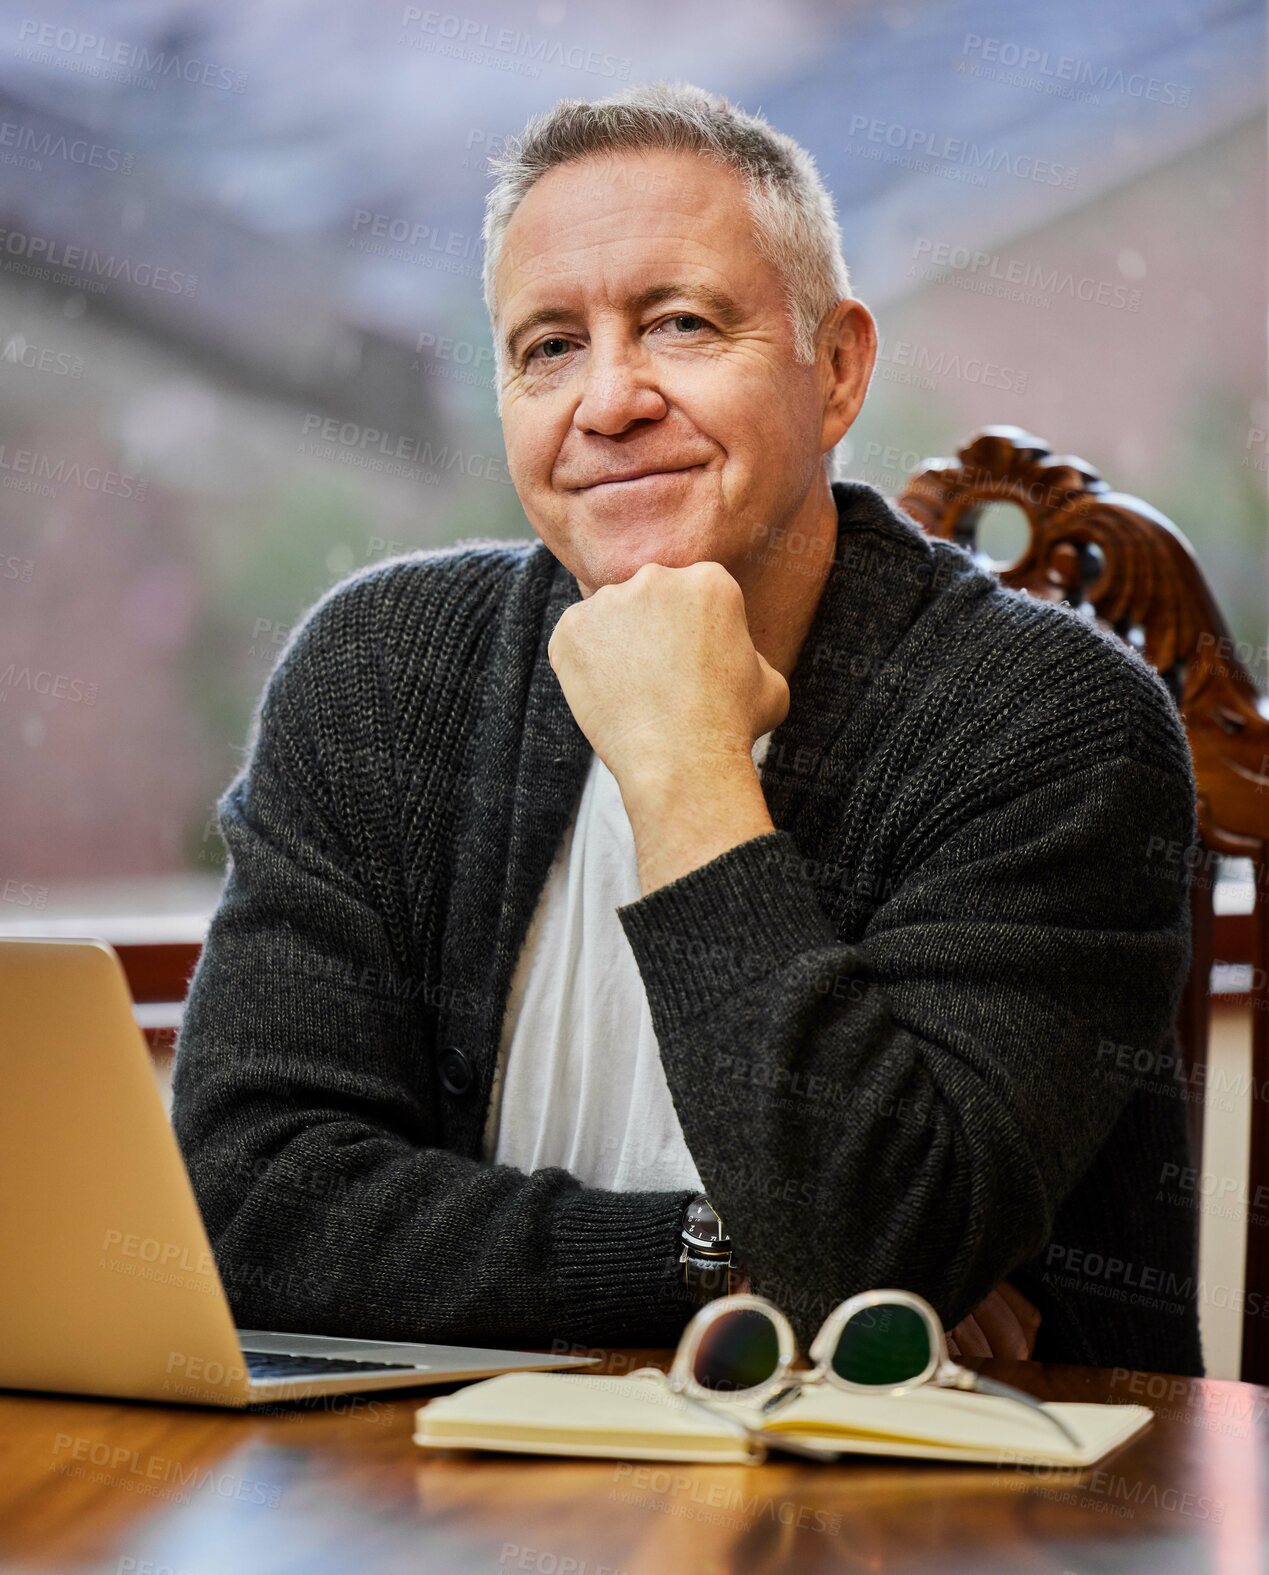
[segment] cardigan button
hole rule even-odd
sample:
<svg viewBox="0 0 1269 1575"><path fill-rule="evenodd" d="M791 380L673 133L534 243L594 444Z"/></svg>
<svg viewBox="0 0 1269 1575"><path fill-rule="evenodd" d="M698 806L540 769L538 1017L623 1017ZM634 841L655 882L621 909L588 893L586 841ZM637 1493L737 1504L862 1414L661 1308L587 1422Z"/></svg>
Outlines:
<svg viewBox="0 0 1269 1575"><path fill-rule="evenodd" d="M474 1074L470 1058L458 1047L449 1047L441 1059L440 1067L442 1084L449 1093L458 1096L466 1094L474 1083Z"/></svg>

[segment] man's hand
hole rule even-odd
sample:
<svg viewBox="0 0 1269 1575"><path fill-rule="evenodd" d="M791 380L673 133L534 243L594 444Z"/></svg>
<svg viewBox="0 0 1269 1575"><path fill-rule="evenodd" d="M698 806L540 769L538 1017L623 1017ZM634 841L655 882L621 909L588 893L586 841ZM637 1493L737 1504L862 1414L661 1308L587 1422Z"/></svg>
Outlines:
<svg viewBox="0 0 1269 1575"><path fill-rule="evenodd" d="M948 1333L949 1351L954 1358L990 1357L1016 1359L1029 1359L1033 1350L1041 1318L1037 1308L1013 1286L1005 1281L996 1287L976 1310Z"/></svg>
<svg viewBox="0 0 1269 1575"><path fill-rule="evenodd" d="M548 644L548 656L577 724L627 796L645 782L711 781L722 771L752 767L753 741L785 719L790 699L788 682L756 651L749 634L743 593L737 581L719 562L703 561L680 568L646 562L627 581L598 587L592 595L564 610Z"/></svg>

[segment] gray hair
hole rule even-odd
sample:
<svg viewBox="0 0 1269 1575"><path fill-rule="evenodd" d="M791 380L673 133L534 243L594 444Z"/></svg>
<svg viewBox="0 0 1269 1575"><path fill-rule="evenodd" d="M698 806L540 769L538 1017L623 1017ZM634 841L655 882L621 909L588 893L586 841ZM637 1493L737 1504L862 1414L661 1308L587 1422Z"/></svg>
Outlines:
<svg viewBox="0 0 1269 1575"><path fill-rule="evenodd" d="M540 177L556 166L592 155L658 150L693 151L713 158L742 176L758 248L783 277L798 362L814 361L817 328L838 300L850 295L850 281L832 199L808 151L763 119L732 106L727 99L686 82L659 82L630 86L598 102L565 98L529 120L520 136L507 138L507 151L488 160L497 179L487 195L483 228L483 291L490 322L494 323L493 281L506 229L519 203ZM502 381L502 351L495 325L494 349L499 389Z"/></svg>

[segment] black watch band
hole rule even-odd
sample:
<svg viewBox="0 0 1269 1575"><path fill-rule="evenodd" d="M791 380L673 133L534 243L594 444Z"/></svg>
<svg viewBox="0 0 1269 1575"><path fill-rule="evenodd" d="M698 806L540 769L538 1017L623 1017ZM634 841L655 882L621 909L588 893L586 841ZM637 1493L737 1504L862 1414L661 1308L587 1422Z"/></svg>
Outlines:
<svg viewBox="0 0 1269 1575"><path fill-rule="evenodd" d="M683 1267L685 1284L694 1302L699 1306L729 1293L732 1269L730 1255L712 1257L695 1253L684 1247L680 1261Z"/></svg>
<svg viewBox="0 0 1269 1575"><path fill-rule="evenodd" d="M719 1216L702 1194L691 1200L685 1208L680 1234L681 1247L680 1262L686 1287L694 1302L700 1306L730 1292L733 1269L732 1243Z"/></svg>

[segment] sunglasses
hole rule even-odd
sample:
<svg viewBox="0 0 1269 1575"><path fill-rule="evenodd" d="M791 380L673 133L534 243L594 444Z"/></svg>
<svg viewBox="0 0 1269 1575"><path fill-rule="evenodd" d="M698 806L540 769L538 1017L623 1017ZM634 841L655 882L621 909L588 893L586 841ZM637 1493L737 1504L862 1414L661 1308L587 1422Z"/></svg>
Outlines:
<svg viewBox="0 0 1269 1575"><path fill-rule="evenodd" d="M931 1305L918 1295L904 1290L875 1290L851 1296L829 1314L810 1348L811 1369L792 1371L797 1352L793 1329L784 1313L767 1299L746 1293L722 1297L705 1305L685 1327L668 1374L657 1373L677 1395L714 1412L707 1402L725 1397L761 1402L764 1419L776 1413L810 1385L824 1383L850 1393L895 1394L926 1384L975 1392L1016 1401L1042 1416L1076 1449L1082 1443L1069 1427L1031 1395L963 1367L950 1358L943 1326ZM778 1443L771 1434L757 1434L733 1417L726 1419L756 1442ZM824 1457L825 1450L797 1448L794 1452Z"/></svg>

